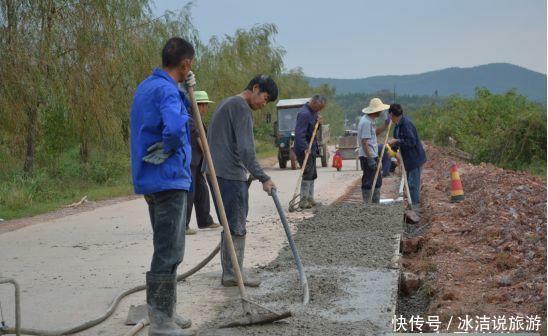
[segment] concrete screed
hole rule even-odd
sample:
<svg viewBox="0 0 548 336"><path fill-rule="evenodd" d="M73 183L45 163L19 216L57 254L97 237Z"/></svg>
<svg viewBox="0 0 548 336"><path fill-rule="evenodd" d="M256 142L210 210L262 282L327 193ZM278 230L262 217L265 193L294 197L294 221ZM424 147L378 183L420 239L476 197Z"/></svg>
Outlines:
<svg viewBox="0 0 548 336"><path fill-rule="evenodd" d="M115 295L128 288L144 283L144 274L148 269L152 251L151 232L145 201L141 198L111 205L30 226L0 235L1 276L15 278L22 286L22 326L26 328L57 330L74 326L102 314ZM364 245L338 268L333 260L320 256L310 259L310 252L316 253L323 249L318 244L312 252L302 245L305 229L297 241L310 279L312 299L311 310L320 320L349 322L362 321L364 314L372 318L364 325L371 330L387 330L381 325L388 323L393 313L381 314L369 304L363 302L386 301L389 307L398 284L392 283L393 277L383 261L370 263L346 262L361 259L360 250L369 250L372 246ZM287 242L271 198L263 192L260 184L255 181L250 190L250 210L248 228L248 246L245 263L247 267L253 266L263 268L263 288L249 292L266 304L269 299L292 305L298 312L299 290L295 267L287 248L278 253ZM220 285L220 264L217 256L209 265L178 286L178 312L192 317L194 329L205 335L211 332L211 322L225 317L224 307L232 306L241 312L236 288L225 288ZM332 203L362 174L347 160L342 172L337 172L330 168L319 168L316 192L319 202ZM178 273L184 272L204 258L218 243L220 234L218 230L200 230L197 235L187 237L184 262ZM83 332L78 335L121 335L130 329L124 323L129 306L145 303L144 291L124 299L113 316L99 326ZM286 205L292 196L299 171L272 169L267 170L277 185L282 203ZM0 289L4 315L10 326L14 325L12 288L5 286ZM240 328L223 333L245 334L247 329L252 333L264 333L261 329ZM294 213L288 216L291 224L312 214ZM263 331L268 335L282 324L278 323ZM330 306L322 310L317 303L328 300ZM339 244L344 243L345 235L339 235ZM329 283L325 287L317 288L325 282ZM196 227L194 215L191 226ZM393 250L393 243L386 244Z"/></svg>

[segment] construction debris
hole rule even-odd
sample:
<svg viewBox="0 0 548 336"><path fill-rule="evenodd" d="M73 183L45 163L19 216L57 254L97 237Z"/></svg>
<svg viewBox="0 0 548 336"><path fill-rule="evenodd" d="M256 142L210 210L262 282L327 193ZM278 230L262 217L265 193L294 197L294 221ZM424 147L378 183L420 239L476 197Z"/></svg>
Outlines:
<svg viewBox="0 0 548 336"><path fill-rule="evenodd" d="M421 224L428 226L420 234L423 241L419 250L406 255L403 263L408 270L427 279L424 287L429 296L429 302L427 310L419 313L425 315L437 315L446 321L452 316L460 316L464 314L520 316L531 315L546 316L546 227L547 193L545 181L528 173L505 170L489 164L474 165L462 162L458 162L466 199L459 203L450 203L450 181L449 168L456 159L447 155L443 150L433 146L426 146L429 160L424 166L422 195L423 209Z"/></svg>

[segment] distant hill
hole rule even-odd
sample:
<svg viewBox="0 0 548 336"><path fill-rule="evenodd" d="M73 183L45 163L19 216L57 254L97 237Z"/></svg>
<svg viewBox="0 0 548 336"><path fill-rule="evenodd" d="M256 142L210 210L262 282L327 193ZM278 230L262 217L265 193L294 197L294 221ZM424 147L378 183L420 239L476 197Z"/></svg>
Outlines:
<svg viewBox="0 0 548 336"><path fill-rule="evenodd" d="M535 101L546 103L546 75L511 64L505 63L494 63L467 68L461 68L455 67L412 75L384 76L377 76L359 79L306 78L312 86L327 84L335 87L337 94L356 93L370 93L382 90L388 90L392 91L395 85L397 94L420 95L433 95L436 90L439 96L448 96L454 94L459 94L466 97L474 97L475 87L485 87L493 93L502 93L515 88L520 93Z"/></svg>

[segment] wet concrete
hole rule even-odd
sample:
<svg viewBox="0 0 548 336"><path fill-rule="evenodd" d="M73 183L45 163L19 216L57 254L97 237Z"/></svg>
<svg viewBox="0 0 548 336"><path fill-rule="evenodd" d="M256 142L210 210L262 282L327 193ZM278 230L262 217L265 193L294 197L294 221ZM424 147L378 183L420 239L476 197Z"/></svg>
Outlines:
<svg viewBox="0 0 548 336"><path fill-rule="evenodd" d="M250 297L276 311L291 309L294 317L271 324L227 329L216 329L213 323L200 331L200 335L362 335L383 334L391 331L391 321L395 308L399 270L392 269L397 235L402 233L403 208L401 204L368 206L343 203L320 208L314 217L297 223L297 232L294 237L307 273L310 290L310 302L305 308L301 304L301 292L295 264L288 246L284 247L274 261L260 269L263 284L257 289L249 289ZM217 322L226 321L242 313L241 303L236 299L218 308Z"/></svg>

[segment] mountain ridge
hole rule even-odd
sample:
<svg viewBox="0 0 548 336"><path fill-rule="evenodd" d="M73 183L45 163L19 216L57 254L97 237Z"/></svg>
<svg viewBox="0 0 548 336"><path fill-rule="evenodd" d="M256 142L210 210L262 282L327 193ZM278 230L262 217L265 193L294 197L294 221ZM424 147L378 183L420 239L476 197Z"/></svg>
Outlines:
<svg viewBox="0 0 548 336"><path fill-rule="evenodd" d="M490 63L471 67L453 67L425 72L419 74L374 76L362 78L348 79L343 79L312 77L305 77L312 86L327 84L335 88L337 94L356 93L371 93L383 90L388 90L392 91L395 87L397 94L421 95L433 95L436 90L438 95L443 96L457 94L467 97L473 97L477 87L485 87L493 93L503 93L513 89L535 101L546 103L546 75L541 73L508 63Z"/></svg>

